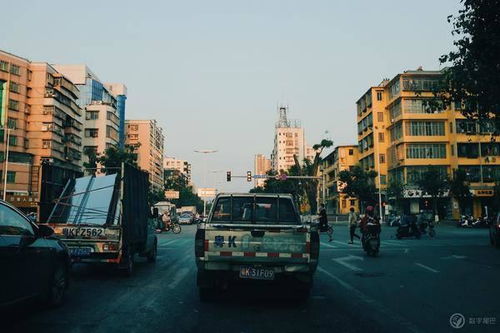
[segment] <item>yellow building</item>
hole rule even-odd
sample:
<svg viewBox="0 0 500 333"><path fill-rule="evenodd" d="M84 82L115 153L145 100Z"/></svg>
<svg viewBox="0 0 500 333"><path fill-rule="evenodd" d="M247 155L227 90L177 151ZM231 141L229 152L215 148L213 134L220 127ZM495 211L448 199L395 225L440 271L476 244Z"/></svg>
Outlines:
<svg viewBox="0 0 500 333"><path fill-rule="evenodd" d="M342 188L342 184L339 180L339 173L344 170L349 170L350 168L358 163L358 157L359 153L357 145L346 145L344 146L338 146L328 155L322 160L322 168L326 186L326 208L328 213L341 215L348 214L351 207L353 207L357 213L359 210L358 201L356 198L352 198L341 192Z"/></svg>
<svg viewBox="0 0 500 333"><path fill-rule="evenodd" d="M459 104L445 109L432 107L426 102L433 98L432 88L436 86L442 75L441 71L425 71L420 68L414 71L406 71L389 80L384 80L379 86L370 88L358 101L358 139L360 150L360 164L369 169L374 169L381 174L382 190L386 187L387 182L395 178L405 184L405 211L415 213L422 209L429 208L429 199L417 188L416 183L430 166L439 170L445 176L450 177L456 169L462 169L466 171L473 197L470 207L462 208L478 217L484 215L493 194L494 182L500 180L500 145L493 134L494 128L493 123L479 123L465 119L459 111ZM459 217L458 205L446 193L441 200L441 216Z"/></svg>

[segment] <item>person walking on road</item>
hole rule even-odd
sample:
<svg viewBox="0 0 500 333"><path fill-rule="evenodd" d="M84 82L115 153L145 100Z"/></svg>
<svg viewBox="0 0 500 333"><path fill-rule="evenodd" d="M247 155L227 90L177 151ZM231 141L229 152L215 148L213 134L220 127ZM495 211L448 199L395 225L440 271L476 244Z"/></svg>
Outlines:
<svg viewBox="0 0 500 333"><path fill-rule="evenodd" d="M355 238L360 239L359 235L358 235L355 233L357 225L357 220L358 218L356 213L355 212L353 207L351 207L348 216L348 220L350 232L350 240L349 244L353 244L354 237L357 237Z"/></svg>
<svg viewBox="0 0 500 333"><path fill-rule="evenodd" d="M330 243L333 239L332 235L333 231L332 229L330 232L331 227L329 227L328 222L326 210L324 204L321 204L320 207L319 214L319 218L320 232L327 232L327 233L329 237L329 241Z"/></svg>

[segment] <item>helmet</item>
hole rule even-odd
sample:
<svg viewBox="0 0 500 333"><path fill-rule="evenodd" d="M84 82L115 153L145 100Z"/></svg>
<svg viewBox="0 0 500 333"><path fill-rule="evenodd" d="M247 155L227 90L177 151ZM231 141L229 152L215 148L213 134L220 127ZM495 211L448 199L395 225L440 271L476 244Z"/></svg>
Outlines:
<svg viewBox="0 0 500 333"><path fill-rule="evenodd" d="M370 205L368 206L367 206L365 211L366 215L371 216L373 216L374 212L374 207Z"/></svg>

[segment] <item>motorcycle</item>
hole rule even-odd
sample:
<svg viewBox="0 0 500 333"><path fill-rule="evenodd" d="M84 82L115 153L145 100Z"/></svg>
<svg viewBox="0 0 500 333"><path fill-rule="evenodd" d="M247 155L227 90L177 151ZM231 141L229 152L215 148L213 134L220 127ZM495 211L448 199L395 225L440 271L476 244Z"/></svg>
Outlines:
<svg viewBox="0 0 500 333"><path fill-rule="evenodd" d="M425 222L421 222L418 226L418 229L420 233L421 234L425 234L427 233L431 238L435 237L436 233L434 227L434 223L431 221L423 221Z"/></svg>
<svg viewBox="0 0 500 333"><path fill-rule="evenodd" d="M363 248L367 255L375 257L379 253L380 245L380 225L372 223L368 223L365 228L366 228L362 236L362 242Z"/></svg>
<svg viewBox="0 0 500 333"><path fill-rule="evenodd" d="M422 233L417 225L415 216L406 216L402 219L402 223L398 228L396 232L396 237L397 239L401 239L405 237L415 237L416 239L420 239Z"/></svg>
<svg viewBox="0 0 500 333"><path fill-rule="evenodd" d="M475 221L473 217L471 216L466 215L462 215L460 220L457 223L457 227L468 228L472 228L472 226Z"/></svg>
<svg viewBox="0 0 500 333"><path fill-rule="evenodd" d="M489 228L490 224L490 220L489 218L485 216L486 217L479 218L476 220L472 222L472 227L475 228Z"/></svg>
<svg viewBox="0 0 500 333"><path fill-rule="evenodd" d="M179 234L181 231L181 227L178 223L172 222L168 223L166 223L164 228L162 228L158 229L157 233L161 233L164 231L166 232L171 231L175 234Z"/></svg>

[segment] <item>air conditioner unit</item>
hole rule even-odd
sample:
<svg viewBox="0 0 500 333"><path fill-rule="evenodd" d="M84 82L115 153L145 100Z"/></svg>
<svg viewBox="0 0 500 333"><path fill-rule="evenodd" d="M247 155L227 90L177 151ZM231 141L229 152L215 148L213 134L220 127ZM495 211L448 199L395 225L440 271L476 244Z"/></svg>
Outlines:
<svg viewBox="0 0 500 333"><path fill-rule="evenodd" d="M42 126L42 131L48 131L48 127L45 125Z"/></svg>

